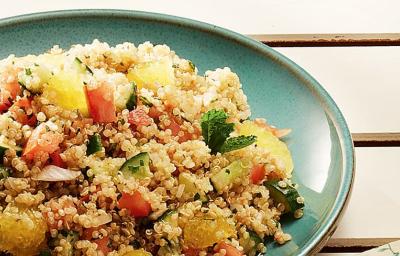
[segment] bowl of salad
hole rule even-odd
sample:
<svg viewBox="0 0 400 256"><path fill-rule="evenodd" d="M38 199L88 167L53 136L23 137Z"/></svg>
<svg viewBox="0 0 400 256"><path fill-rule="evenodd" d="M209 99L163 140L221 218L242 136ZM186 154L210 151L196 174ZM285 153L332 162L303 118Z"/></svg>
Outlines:
<svg viewBox="0 0 400 256"><path fill-rule="evenodd" d="M159 14L116 10L77 10L33 14L1 20L0 79L0 251L14 255L168 255L308 255L318 252L332 233L342 215L350 194L353 177L353 145L346 123L339 109L322 86L297 65L265 45L231 31L196 21Z"/></svg>

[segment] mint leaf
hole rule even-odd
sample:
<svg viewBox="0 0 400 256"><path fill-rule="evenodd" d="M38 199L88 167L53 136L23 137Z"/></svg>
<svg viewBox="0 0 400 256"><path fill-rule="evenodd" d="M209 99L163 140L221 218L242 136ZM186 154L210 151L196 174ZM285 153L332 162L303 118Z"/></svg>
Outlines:
<svg viewBox="0 0 400 256"><path fill-rule="evenodd" d="M245 136L241 135L242 136L230 138L226 140L224 144L221 146L220 151L222 153L224 153L239 149L246 147L254 143L255 142L257 137L253 135L249 136Z"/></svg>
<svg viewBox="0 0 400 256"><path fill-rule="evenodd" d="M211 153L216 154L214 153L220 152L220 149L230 134L234 129L234 123L226 123L226 119L228 118L227 114L222 110L217 110L213 109L204 114L201 119L202 134L206 143L211 150Z"/></svg>

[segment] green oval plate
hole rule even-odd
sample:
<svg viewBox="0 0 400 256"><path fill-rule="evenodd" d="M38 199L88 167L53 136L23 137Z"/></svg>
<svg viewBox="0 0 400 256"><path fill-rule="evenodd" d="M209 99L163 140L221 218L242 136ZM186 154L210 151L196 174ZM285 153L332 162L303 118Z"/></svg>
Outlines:
<svg viewBox="0 0 400 256"><path fill-rule="evenodd" d="M201 72L219 67L229 66L240 78L252 109L253 117L264 117L271 123L279 127L285 127L294 129L287 141L293 156L295 165L294 179L300 186L300 192L305 197L306 205L304 217L298 220L283 219L283 229L292 235L293 239L282 247L269 242L267 255L309 255L317 252L332 233L344 209L350 193L353 176L353 144L345 121L340 111L326 91L305 71L285 57L265 45L239 34L211 25L191 20L159 14L116 10L74 10L32 14L0 20L0 59L10 54L23 55L42 52L57 44L65 48L77 43L89 43L96 38L112 45L127 41L137 44L148 40L156 44L167 44L181 56L192 60Z"/></svg>

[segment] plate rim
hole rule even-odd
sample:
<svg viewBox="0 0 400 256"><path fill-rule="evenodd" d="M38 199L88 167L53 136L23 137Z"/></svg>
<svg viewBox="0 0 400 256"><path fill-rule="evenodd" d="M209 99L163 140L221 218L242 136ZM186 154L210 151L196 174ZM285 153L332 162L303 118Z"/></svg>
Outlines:
<svg viewBox="0 0 400 256"><path fill-rule="evenodd" d="M325 244L332 235L336 228L344 212L347 207L353 186L355 173L355 161L354 146L351 135L344 117L342 113L332 98L319 82L315 79L306 71L287 57L262 43L234 31L211 24L191 19L165 14L133 10L113 9L72 9L68 10L59 10L26 14L0 19L0 31L7 28L16 26L27 23L38 22L51 19L80 18L102 18L106 17L124 19L138 19L162 22L202 31L235 42L252 49L268 58L272 58L275 63L278 63L298 78L310 91L316 99L320 102L321 106L332 121L338 135L342 152L343 163L342 168L341 182L336 199L326 218L321 224L318 234L314 234L305 244L302 251L299 255L312 255L317 253Z"/></svg>

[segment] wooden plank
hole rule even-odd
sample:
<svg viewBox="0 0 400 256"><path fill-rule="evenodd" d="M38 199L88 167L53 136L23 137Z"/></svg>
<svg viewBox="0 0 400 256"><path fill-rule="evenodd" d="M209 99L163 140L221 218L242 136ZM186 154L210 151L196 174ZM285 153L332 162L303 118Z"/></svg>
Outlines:
<svg viewBox="0 0 400 256"><path fill-rule="evenodd" d="M334 233L331 239L339 239L338 242L355 238L369 239L386 238L400 239L400 224L397 209L400 209L400 201L398 185L400 178L399 165L400 167L400 147L356 147L355 150L356 169L352 193L347 208ZM377 244L369 244L373 246Z"/></svg>
<svg viewBox="0 0 400 256"><path fill-rule="evenodd" d="M400 46L400 33L364 33L360 34L269 34L271 35L263 34L249 35L250 37L259 41L271 47L339 47L362 46Z"/></svg>
<svg viewBox="0 0 400 256"><path fill-rule="evenodd" d="M351 132L400 132L399 98L400 92L400 88L398 79L399 75L400 57L400 46L392 47L300 47L274 48L295 62L311 74L329 93L335 101L345 117Z"/></svg>
<svg viewBox="0 0 400 256"><path fill-rule="evenodd" d="M355 147L383 147L400 146L400 133L352 133L352 137L354 142Z"/></svg>
<svg viewBox="0 0 400 256"><path fill-rule="evenodd" d="M341 252L345 253L358 252L363 252L380 246L394 241L400 240L400 238L357 238L343 239L333 238L328 241L325 247L320 251L323 253L337 253Z"/></svg>

